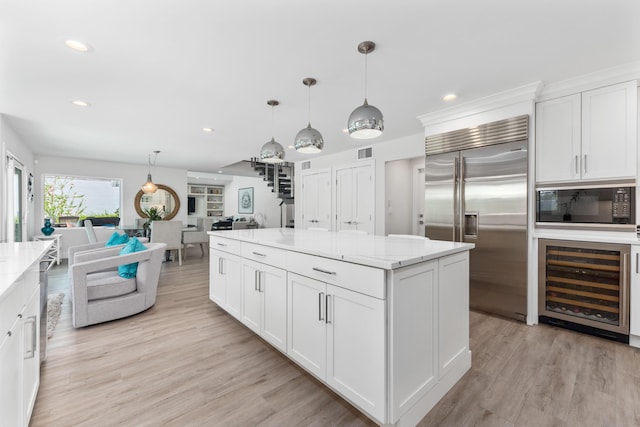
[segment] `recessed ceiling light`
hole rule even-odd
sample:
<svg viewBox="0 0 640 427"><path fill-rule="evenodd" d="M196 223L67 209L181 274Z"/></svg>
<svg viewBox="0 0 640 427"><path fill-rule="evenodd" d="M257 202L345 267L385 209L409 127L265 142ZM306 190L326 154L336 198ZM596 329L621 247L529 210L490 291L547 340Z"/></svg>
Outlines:
<svg viewBox="0 0 640 427"><path fill-rule="evenodd" d="M451 94L447 94L442 97L442 100L445 101L452 101L456 99L457 97L457 95L452 93Z"/></svg>
<svg viewBox="0 0 640 427"><path fill-rule="evenodd" d="M346 134L350 133L349 132L347 128L343 128L345 129L342 129L342 132Z"/></svg>
<svg viewBox="0 0 640 427"><path fill-rule="evenodd" d="M89 107L91 104L85 101L79 100L72 100L71 103L76 106L83 107Z"/></svg>
<svg viewBox="0 0 640 427"><path fill-rule="evenodd" d="M204 132L213 132L214 130L213 128L207 127L203 127L202 130Z"/></svg>
<svg viewBox="0 0 640 427"><path fill-rule="evenodd" d="M220 174L221 174L224 172L221 170L216 171Z"/></svg>
<svg viewBox="0 0 640 427"><path fill-rule="evenodd" d="M295 147L292 145L290 145L286 148L290 149L294 149Z"/></svg>
<svg viewBox="0 0 640 427"><path fill-rule="evenodd" d="M86 53L92 51L92 47L88 44L75 40L74 40L69 39L64 42L67 47L74 50L79 52Z"/></svg>

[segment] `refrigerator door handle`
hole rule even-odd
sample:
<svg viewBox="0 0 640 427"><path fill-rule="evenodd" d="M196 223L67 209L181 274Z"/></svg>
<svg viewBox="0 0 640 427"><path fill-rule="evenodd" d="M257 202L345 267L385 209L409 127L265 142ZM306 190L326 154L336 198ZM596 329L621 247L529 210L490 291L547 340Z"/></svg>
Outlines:
<svg viewBox="0 0 640 427"><path fill-rule="evenodd" d="M458 237L454 241L463 242L463 237L466 233L465 227L463 205L463 201L465 201L465 186L464 179L466 171L465 170L465 158L462 154L459 161L458 187L460 188L458 190L459 194L457 198L458 204L456 211L455 210L458 223Z"/></svg>
<svg viewBox="0 0 640 427"><path fill-rule="evenodd" d="M459 227L458 215L460 203L459 188L459 175L458 171L459 167L459 157L454 157L453 178L452 176L453 184L453 232L452 241L455 242L460 240L456 237L456 232Z"/></svg>

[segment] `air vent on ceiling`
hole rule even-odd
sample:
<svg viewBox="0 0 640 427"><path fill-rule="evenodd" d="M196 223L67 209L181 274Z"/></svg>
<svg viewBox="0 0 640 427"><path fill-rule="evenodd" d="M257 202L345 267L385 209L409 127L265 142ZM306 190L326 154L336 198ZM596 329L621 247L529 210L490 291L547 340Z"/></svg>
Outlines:
<svg viewBox="0 0 640 427"><path fill-rule="evenodd" d="M309 159L308 161L301 162L301 170L306 170L311 168L311 163Z"/></svg>
<svg viewBox="0 0 640 427"><path fill-rule="evenodd" d="M365 159L372 158L372 147L366 147L364 148L358 149L357 158L359 160Z"/></svg>

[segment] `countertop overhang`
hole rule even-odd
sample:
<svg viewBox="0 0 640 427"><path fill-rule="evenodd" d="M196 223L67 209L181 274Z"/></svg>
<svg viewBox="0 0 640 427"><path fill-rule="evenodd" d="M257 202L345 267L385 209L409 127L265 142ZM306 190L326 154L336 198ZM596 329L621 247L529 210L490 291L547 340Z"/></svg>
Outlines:
<svg viewBox="0 0 640 427"><path fill-rule="evenodd" d="M368 266L387 270L391 270L410 265L473 249L475 244L428 240L347 233L303 230L287 228L265 228L262 229L224 230L207 232L209 235L258 244Z"/></svg>
<svg viewBox="0 0 640 427"><path fill-rule="evenodd" d="M53 243L53 241L29 241L31 242L0 243L0 300L4 299L4 295L24 272L42 257Z"/></svg>

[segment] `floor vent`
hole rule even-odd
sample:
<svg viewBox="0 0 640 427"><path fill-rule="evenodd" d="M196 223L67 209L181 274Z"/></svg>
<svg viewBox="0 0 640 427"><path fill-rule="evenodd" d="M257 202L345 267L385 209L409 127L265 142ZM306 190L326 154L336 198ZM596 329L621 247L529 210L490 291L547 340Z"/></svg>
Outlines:
<svg viewBox="0 0 640 427"><path fill-rule="evenodd" d="M359 160L365 159L372 158L372 147L366 147L364 148L358 149L357 158Z"/></svg>

